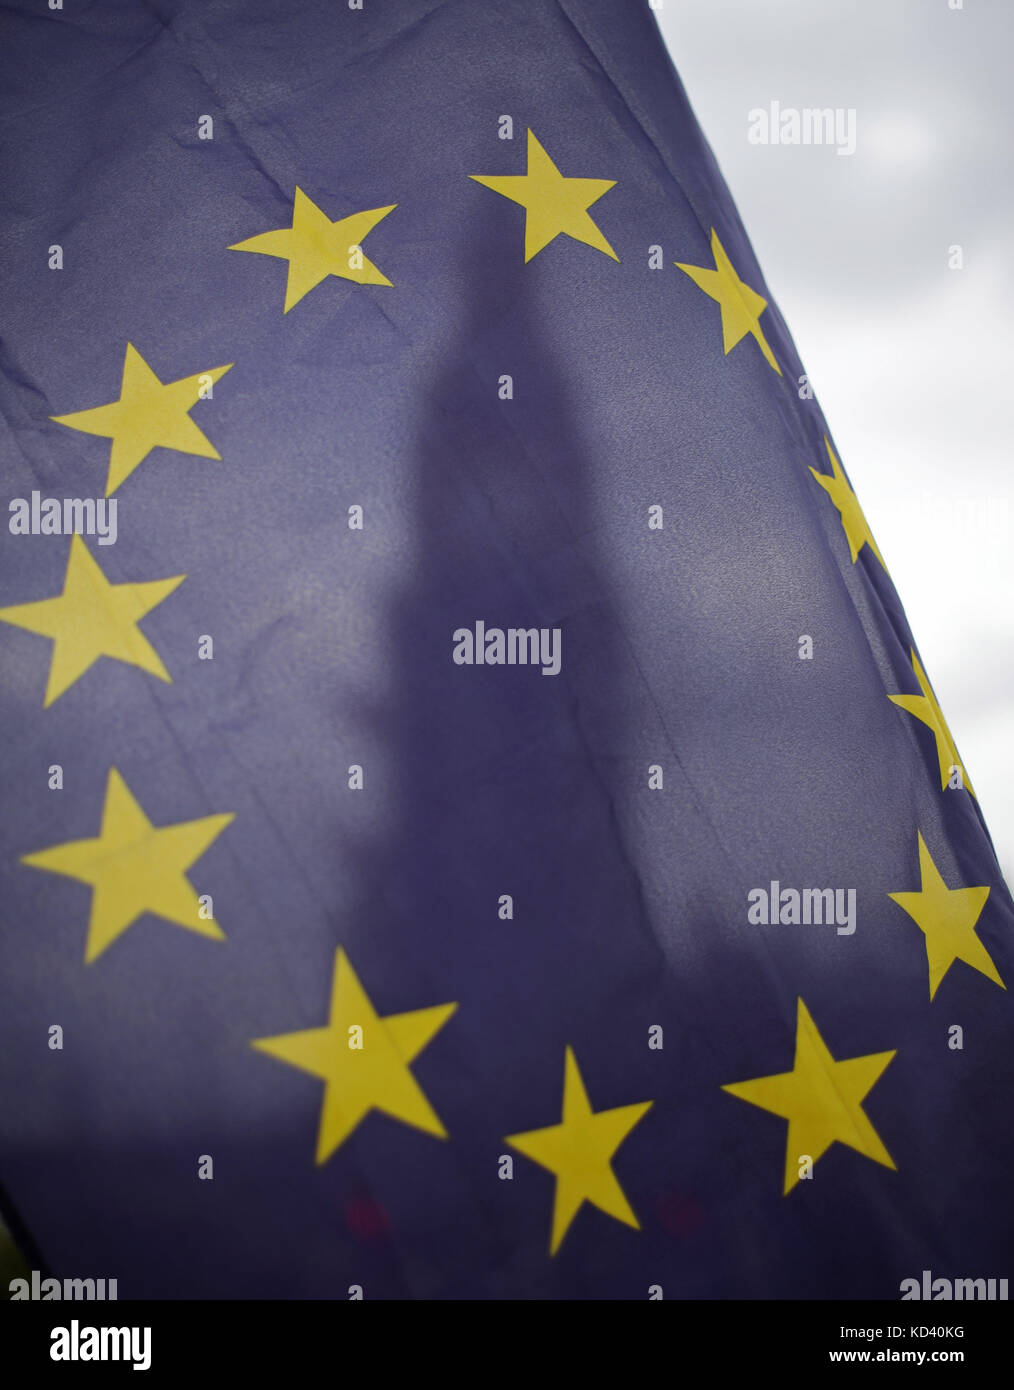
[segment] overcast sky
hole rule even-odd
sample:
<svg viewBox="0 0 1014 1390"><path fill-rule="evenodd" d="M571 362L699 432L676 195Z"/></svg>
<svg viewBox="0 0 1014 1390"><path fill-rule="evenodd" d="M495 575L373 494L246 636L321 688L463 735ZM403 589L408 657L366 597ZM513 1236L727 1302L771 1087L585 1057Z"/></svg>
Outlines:
<svg viewBox="0 0 1014 1390"><path fill-rule="evenodd" d="M1011 264L1014 6L1009 0L968 0L956 11L945 0L665 0L657 17L677 68L735 199L771 289L788 323L861 504L903 602L920 650L984 813L1009 884L1014 883L1014 486L1011 479L1010 407L1014 396L1014 338ZM774 101L785 107L855 108L857 149L850 157L827 147L750 144L748 112ZM949 269L949 247L962 246L964 269Z"/></svg>

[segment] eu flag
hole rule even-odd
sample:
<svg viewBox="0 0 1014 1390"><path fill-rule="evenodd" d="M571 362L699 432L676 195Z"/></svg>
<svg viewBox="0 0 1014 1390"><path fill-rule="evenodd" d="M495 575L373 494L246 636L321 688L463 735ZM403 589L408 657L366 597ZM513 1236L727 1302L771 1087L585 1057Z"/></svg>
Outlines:
<svg viewBox="0 0 1014 1390"><path fill-rule="evenodd" d="M116 1279L120 1298L900 1298L1007 1277L1012 1233L1012 907L974 793L878 547L721 177L642 0L96 0L16 0L3 13L3 528L0 579L3 924L0 933L0 1176L6 1209L48 1277Z"/></svg>

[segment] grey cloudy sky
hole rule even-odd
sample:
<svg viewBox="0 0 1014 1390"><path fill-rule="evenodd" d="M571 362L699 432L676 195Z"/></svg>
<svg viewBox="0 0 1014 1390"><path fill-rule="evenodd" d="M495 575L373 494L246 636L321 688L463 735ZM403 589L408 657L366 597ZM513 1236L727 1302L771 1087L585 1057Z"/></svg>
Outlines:
<svg viewBox="0 0 1014 1390"><path fill-rule="evenodd" d="M677 69L738 206L773 294L787 321L861 503L905 607L920 651L976 792L1009 884L1014 882L1014 489L1011 479L1010 414L1014 365L1011 265L1014 5L1007 0L967 0L956 10L945 0L665 0L656 15ZM748 112L776 100L784 107L855 108L856 151L848 157L828 147L750 144ZM961 245L965 268L949 270L948 248Z"/></svg>

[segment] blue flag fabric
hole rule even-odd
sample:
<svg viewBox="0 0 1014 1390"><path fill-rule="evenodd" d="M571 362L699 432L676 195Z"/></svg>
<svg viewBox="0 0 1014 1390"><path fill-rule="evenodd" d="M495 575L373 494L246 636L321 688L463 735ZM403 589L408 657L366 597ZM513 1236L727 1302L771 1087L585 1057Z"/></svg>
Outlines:
<svg viewBox="0 0 1014 1390"><path fill-rule="evenodd" d="M707 144L641 0L364 0L162 0L45 6L20 0L3 13L3 478L9 521L0 538L3 929L0 933L0 1176L6 1209L52 1276L117 1278L119 1297L629 1298L930 1296L936 1280L1006 1278L1012 1237L1011 903L973 793L875 541Z"/></svg>

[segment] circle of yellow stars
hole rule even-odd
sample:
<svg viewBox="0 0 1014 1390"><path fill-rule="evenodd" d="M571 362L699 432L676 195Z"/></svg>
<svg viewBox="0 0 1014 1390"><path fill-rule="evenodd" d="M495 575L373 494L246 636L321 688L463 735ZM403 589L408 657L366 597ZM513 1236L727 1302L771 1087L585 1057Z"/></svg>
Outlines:
<svg viewBox="0 0 1014 1390"><path fill-rule="evenodd" d="M314 1161L324 1164L374 1111L438 1139L449 1135L410 1068L459 1007L454 1002L382 1017L376 1010L342 948L335 954L327 1025L253 1040L252 1048L324 1082ZM84 961L93 963L147 914L217 941L225 938L217 922L204 916L187 874L234 818L230 812L158 827L151 822L116 767L109 770L99 835L25 854L24 865L80 881L92 892ZM61 595L0 607L0 621L52 640L53 648L43 704L47 708L106 656L169 683L171 675L139 624L176 590L186 577L111 584L79 535L74 535ZM815 1162L837 1142L892 1170L895 1165L862 1105L896 1054L893 1050L839 1061L832 1055L802 998L798 999L793 1070L723 1085L723 1091L788 1121L784 1194L799 1182L799 1154ZM504 1142L555 1176L549 1251L554 1256L583 1206L591 1206L634 1230L640 1225L611 1165L619 1149L654 1104L651 1100L594 1111L573 1048L566 1046L560 1123L507 1136ZM155 450L161 449L218 461L222 457L189 412L232 367L231 363L164 383L134 345L126 343L118 400L50 417L63 427L111 440L105 495L111 496ZM333 219L297 185L289 226L253 234L227 248L287 262L283 315L330 277L374 288L393 284L363 250L364 239L398 206L394 203ZM620 260L590 210L617 184L610 178L565 176L532 130L527 130L525 173L469 175L475 182L524 209L524 264L563 237ZM888 895L924 933L932 1001L948 971L958 960L1005 988L976 927L991 890L986 886L948 888L918 831L919 888ZM740 278L715 229L710 230L711 266L673 263L719 307L724 356L750 336L769 367L783 375L760 324L768 301ZM829 439L824 439L832 473L809 471L837 509L853 565L865 547L887 568ZM911 666L920 694L892 693L888 698L933 733L943 790L960 764L951 735L914 649Z"/></svg>

